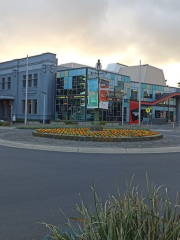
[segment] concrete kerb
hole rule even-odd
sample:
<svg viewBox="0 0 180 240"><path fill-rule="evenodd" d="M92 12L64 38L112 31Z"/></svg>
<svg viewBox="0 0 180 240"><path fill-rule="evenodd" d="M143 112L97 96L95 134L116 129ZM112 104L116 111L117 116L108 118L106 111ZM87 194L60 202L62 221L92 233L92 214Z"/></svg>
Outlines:
<svg viewBox="0 0 180 240"><path fill-rule="evenodd" d="M114 148L116 149L110 148L93 148L71 147L51 146L44 145L24 144L26 143L8 141L0 140L0 144L1 146L17 148L21 149L34 150L62 152L80 153L107 154L144 154L163 153L179 153L180 151L180 147L158 148L138 148L140 149L134 148Z"/></svg>
<svg viewBox="0 0 180 240"><path fill-rule="evenodd" d="M104 137L106 138L98 137L94 137L78 136L66 135L52 134L46 133L42 133L35 131L33 131L32 134L33 136L38 137L51 138L58 139L69 140L86 141L103 142L130 142L147 141L158 140L163 138L163 134L153 135L154 136L136 137L126 137L116 138Z"/></svg>

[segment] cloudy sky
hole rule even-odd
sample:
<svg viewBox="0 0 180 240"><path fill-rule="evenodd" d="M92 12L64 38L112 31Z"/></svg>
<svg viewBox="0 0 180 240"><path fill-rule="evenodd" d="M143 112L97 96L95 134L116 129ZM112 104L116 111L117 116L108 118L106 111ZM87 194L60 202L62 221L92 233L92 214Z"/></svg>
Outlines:
<svg viewBox="0 0 180 240"><path fill-rule="evenodd" d="M118 62L129 66L139 64L140 59L142 63L158 67L163 69L169 85L173 86L177 86L177 82L180 82L180 12L180 0L30 0L0 0L0 62L7 61L12 59L24 57L28 54L30 56L46 52L51 52L56 53L60 63L76 62L93 66L100 58L104 69L110 63Z"/></svg>

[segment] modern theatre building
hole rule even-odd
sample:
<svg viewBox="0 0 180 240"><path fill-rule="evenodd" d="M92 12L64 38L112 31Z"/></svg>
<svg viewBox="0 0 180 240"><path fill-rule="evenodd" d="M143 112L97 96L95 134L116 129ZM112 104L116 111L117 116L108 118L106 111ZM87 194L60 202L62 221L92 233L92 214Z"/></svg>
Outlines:
<svg viewBox="0 0 180 240"><path fill-rule="evenodd" d="M45 122L52 120L58 120L89 121L93 121L95 117L95 110L88 107L88 80L97 79L98 73L95 68L80 64L72 63L58 65L56 54L48 53L39 55L28 58L28 64L27 119L30 120L38 120L42 122L44 114ZM113 121L122 122L122 95L124 99L124 122L130 123L138 123L139 91L139 74L140 66L129 67L121 64L109 64L106 69L99 72L99 78L109 82L109 100L108 109L100 109L100 121ZM155 123L163 123L173 121L180 121L180 89L167 86L162 70L148 65L141 65L141 119L147 122L147 115L145 110L148 106L151 110L151 121ZM15 113L18 120L24 120L25 110L26 80L27 58L13 60L8 62L0 63L0 119L10 120Z"/></svg>
<svg viewBox="0 0 180 240"><path fill-rule="evenodd" d="M88 80L97 78L98 73L95 68L89 67L74 63L58 65L57 69L56 82L56 119L65 120L88 121L94 120L94 109L90 109L87 107L88 99L88 92L87 88L88 84ZM102 79L109 81L109 104L108 109L100 109L100 121L122 121L122 97L124 94L124 121L131 124L134 123L138 123L139 99L139 72L140 68L139 66L129 67L119 64L109 64L106 70L100 71L99 76ZM143 65L141 68L141 119L147 121L146 109L148 106L151 110L151 121L157 124L161 124L169 121L180 121L180 89L178 88L166 86L164 75L162 70L148 65Z"/></svg>

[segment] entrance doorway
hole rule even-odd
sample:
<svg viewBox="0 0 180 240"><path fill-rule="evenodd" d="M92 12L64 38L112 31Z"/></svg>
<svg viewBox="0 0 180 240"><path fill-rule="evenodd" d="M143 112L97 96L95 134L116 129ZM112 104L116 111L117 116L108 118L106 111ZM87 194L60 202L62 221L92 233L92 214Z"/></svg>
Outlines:
<svg viewBox="0 0 180 240"><path fill-rule="evenodd" d="M0 119L3 120L7 121L11 121L12 113L11 114L12 108L12 101L10 100L0 100Z"/></svg>

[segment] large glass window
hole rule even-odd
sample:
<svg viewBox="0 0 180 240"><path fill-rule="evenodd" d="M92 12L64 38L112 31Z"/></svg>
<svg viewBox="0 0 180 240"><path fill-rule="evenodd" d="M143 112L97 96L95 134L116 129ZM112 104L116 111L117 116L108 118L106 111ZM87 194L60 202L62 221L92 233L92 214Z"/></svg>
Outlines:
<svg viewBox="0 0 180 240"><path fill-rule="evenodd" d="M32 74L29 74L28 77L28 88L31 88L33 83L34 85L32 86L37 87L38 83L38 74L34 74L34 77ZM26 75L23 75L23 88L27 87L26 86ZM33 76L34 78L31 77Z"/></svg>
<svg viewBox="0 0 180 240"><path fill-rule="evenodd" d="M72 98L66 99L68 98L63 98L61 99L57 99L56 102L56 116L58 116L58 119L65 120L83 121L85 120L85 98Z"/></svg>
<svg viewBox="0 0 180 240"><path fill-rule="evenodd" d="M155 110L155 118L166 118L167 121L173 121L173 111L165 111Z"/></svg>
<svg viewBox="0 0 180 240"><path fill-rule="evenodd" d="M80 95L85 94L85 91L86 79L85 75L79 75L81 76L77 76L67 77L57 78L56 83L56 94L57 96L64 95Z"/></svg>
<svg viewBox="0 0 180 240"><path fill-rule="evenodd" d="M85 88L86 80L85 75L80 75L82 76L74 76L72 79L72 94L76 95L77 94L85 93Z"/></svg>

